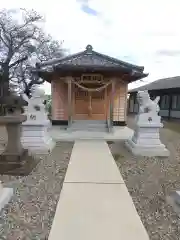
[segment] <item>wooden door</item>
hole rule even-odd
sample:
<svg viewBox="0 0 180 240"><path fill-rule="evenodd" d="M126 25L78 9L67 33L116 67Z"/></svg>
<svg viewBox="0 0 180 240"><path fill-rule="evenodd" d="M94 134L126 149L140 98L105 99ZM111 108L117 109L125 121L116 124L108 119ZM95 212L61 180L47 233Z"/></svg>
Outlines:
<svg viewBox="0 0 180 240"><path fill-rule="evenodd" d="M91 92L85 91L75 86L74 91L74 114L73 119L78 120L106 120L106 107L105 90L98 92Z"/></svg>
<svg viewBox="0 0 180 240"><path fill-rule="evenodd" d="M73 101L74 99L74 104L72 105L74 105L73 109L74 109L73 119L76 120L84 120L88 119L88 109L89 99L88 92L86 91L84 91L76 86L74 86L74 91L73 89L74 94Z"/></svg>
<svg viewBox="0 0 180 240"><path fill-rule="evenodd" d="M103 89L102 91L96 92L92 92L90 93L91 103L92 110L91 112L90 119L95 120L106 120L106 105L105 96L105 92Z"/></svg>

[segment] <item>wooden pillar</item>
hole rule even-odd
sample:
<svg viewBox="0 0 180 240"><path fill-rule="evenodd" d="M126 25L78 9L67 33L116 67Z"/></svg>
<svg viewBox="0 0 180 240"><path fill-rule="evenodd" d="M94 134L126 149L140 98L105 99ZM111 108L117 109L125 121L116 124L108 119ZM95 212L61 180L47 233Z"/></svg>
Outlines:
<svg viewBox="0 0 180 240"><path fill-rule="evenodd" d="M111 129L113 126L113 118L114 104L114 99L115 85L115 80L113 79L111 87L111 91L110 106L110 119Z"/></svg>
<svg viewBox="0 0 180 240"><path fill-rule="evenodd" d="M124 95L125 99L124 110L124 121L126 122L127 121L127 117L128 111L129 106L127 100L128 102L127 94L128 96L128 86L126 83L125 90L125 97Z"/></svg>
<svg viewBox="0 0 180 240"><path fill-rule="evenodd" d="M70 127L72 123L72 82L71 77L69 77L67 83L68 81L68 127Z"/></svg>

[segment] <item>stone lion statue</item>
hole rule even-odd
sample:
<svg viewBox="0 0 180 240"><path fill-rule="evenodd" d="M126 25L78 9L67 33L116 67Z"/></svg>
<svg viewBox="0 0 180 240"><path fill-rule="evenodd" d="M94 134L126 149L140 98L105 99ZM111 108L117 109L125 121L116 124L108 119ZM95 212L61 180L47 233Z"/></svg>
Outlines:
<svg viewBox="0 0 180 240"><path fill-rule="evenodd" d="M30 99L23 91L20 93L20 94L24 100L28 103L29 103L31 98L31 100L33 99L38 98L43 98L45 94L45 92L41 87L40 89L39 85L34 84L31 89L31 97Z"/></svg>
<svg viewBox="0 0 180 240"><path fill-rule="evenodd" d="M158 95L155 100L151 100L149 96L149 94L147 90L143 91L139 91L137 94L137 98L139 105L139 112L140 114L145 113L147 113L158 114L158 113L160 109L158 103L160 99L160 98Z"/></svg>
<svg viewBox="0 0 180 240"><path fill-rule="evenodd" d="M44 97L45 93L45 91L40 87L38 86L40 85L34 84L31 89L32 98L37 98L42 97L40 98Z"/></svg>
<svg viewBox="0 0 180 240"><path fill-rule="evenodd" d="M27 111L32 112L35 110L36 111L41 111L42 109L42 112L45 108L44 103L43 105L45 95L45 91L41 88L40 89L39 85L33 85L31 89L31 98L29 98L23 91L21 94L22 98L28 103L28 105L25 109L26 113Z"/></svg>

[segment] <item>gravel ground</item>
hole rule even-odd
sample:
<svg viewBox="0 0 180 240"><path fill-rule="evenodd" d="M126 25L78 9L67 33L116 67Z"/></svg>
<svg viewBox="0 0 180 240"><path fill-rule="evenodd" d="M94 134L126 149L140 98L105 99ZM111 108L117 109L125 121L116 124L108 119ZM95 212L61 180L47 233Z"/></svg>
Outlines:
<svg viewBox="0 0 180 240"><path fill-rule="evenodd" d="M67 168L72 150L73 144L62 142L57 144L52 153L48 156L44 156L40 162L30 175L26 177L16 177L1 175L0 178L5 186L12 187L14 188L14 195L11 201L2 211L0 217L0 240L4 239L9 240L43 240L48 239L49 231L50 231L56 208L57 201L58 201L64 178Z"/></svg>
<svg viewBox="0 0 180 240"><path fill-rule="evenodd" d="M171 206L167 203L166 198L172 191L180 190L180 134L179 134L168 129L163 128L160 133L161 140L167 147L170 150L171 154L169 158L159 158L155 157L151 158L145 157L136 157L127 151L123 142L110 143L109 146L131 195L138 212L151 240L176 240L180 239L180 220ZM134 126L134 120L130 117L128 120L128 124L132 129Z"/></svg>

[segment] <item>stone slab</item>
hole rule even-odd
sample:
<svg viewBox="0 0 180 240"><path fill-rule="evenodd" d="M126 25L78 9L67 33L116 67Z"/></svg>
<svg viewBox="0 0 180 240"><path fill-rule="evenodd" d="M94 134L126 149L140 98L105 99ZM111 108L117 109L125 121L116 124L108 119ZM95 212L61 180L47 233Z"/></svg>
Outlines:
<svg viewBox="0 0 180 240"><path fill-rule="evenodd" d="M95 184L73 183L64 183L60 198L57 207L56 212L49 237L49 240L90 240L118 240L122 239L127 240L132 240L136 239L141 240L149 240L147 233L134 206L134 205L125 185L123 184Z"/></svg>
<svg viewBox="0 0 180 240"><path fill-rule="evenodd" d="M7 203L9 202L13 195L13 188L2 188L0 191L0 210L1 212L2 208L4 208Z"/></svg>
<svg viewBox="0 0 180 240"><path fill-rule="evenodd" d="M119 173L119 171L112 155L109 149L108 145L105 141L97 140L86 140L82 141L80 140L75 142L70 160L68 168L65 179L65 183L70 182L74 182L105 183L124 183L124 181Z"/></svg>
<svg viewBox="0 0 180 240"><path fill-rule="evenodd" d="M109 141L113 141L126 140L132 137L133 133L133 130L127 127L123 127L115 126L113 128L113 132L110 133L106 132L99 132L81 131L69 131L59 126L52 126L50 131L51 131L51 137L57 141L68 141L72 142L78 140L92 140L96 139Z"/></svg>
<svg viewBox="0 0 180 240"><path fill-rule="evenodd" d="M166 198L168 204L172 206L173 210L175 211L179 218L180 216L180 191L176 191L171 193L170 192L170 196L169 194Z"/></svg>
<svg viewBox="0 0 180 240"><path fill-rule="evenodd" d="M170 196L172 196L175 202L175 203L179 205L179 209L180 207L180 191L176 191Z"/></svg>
<svg viewBox="0 0 180 240"><path fill-rule="evenodd" d="M180 203L180 191L176 191L177 199L178 200L176 200L179 205Z"/></svg>

